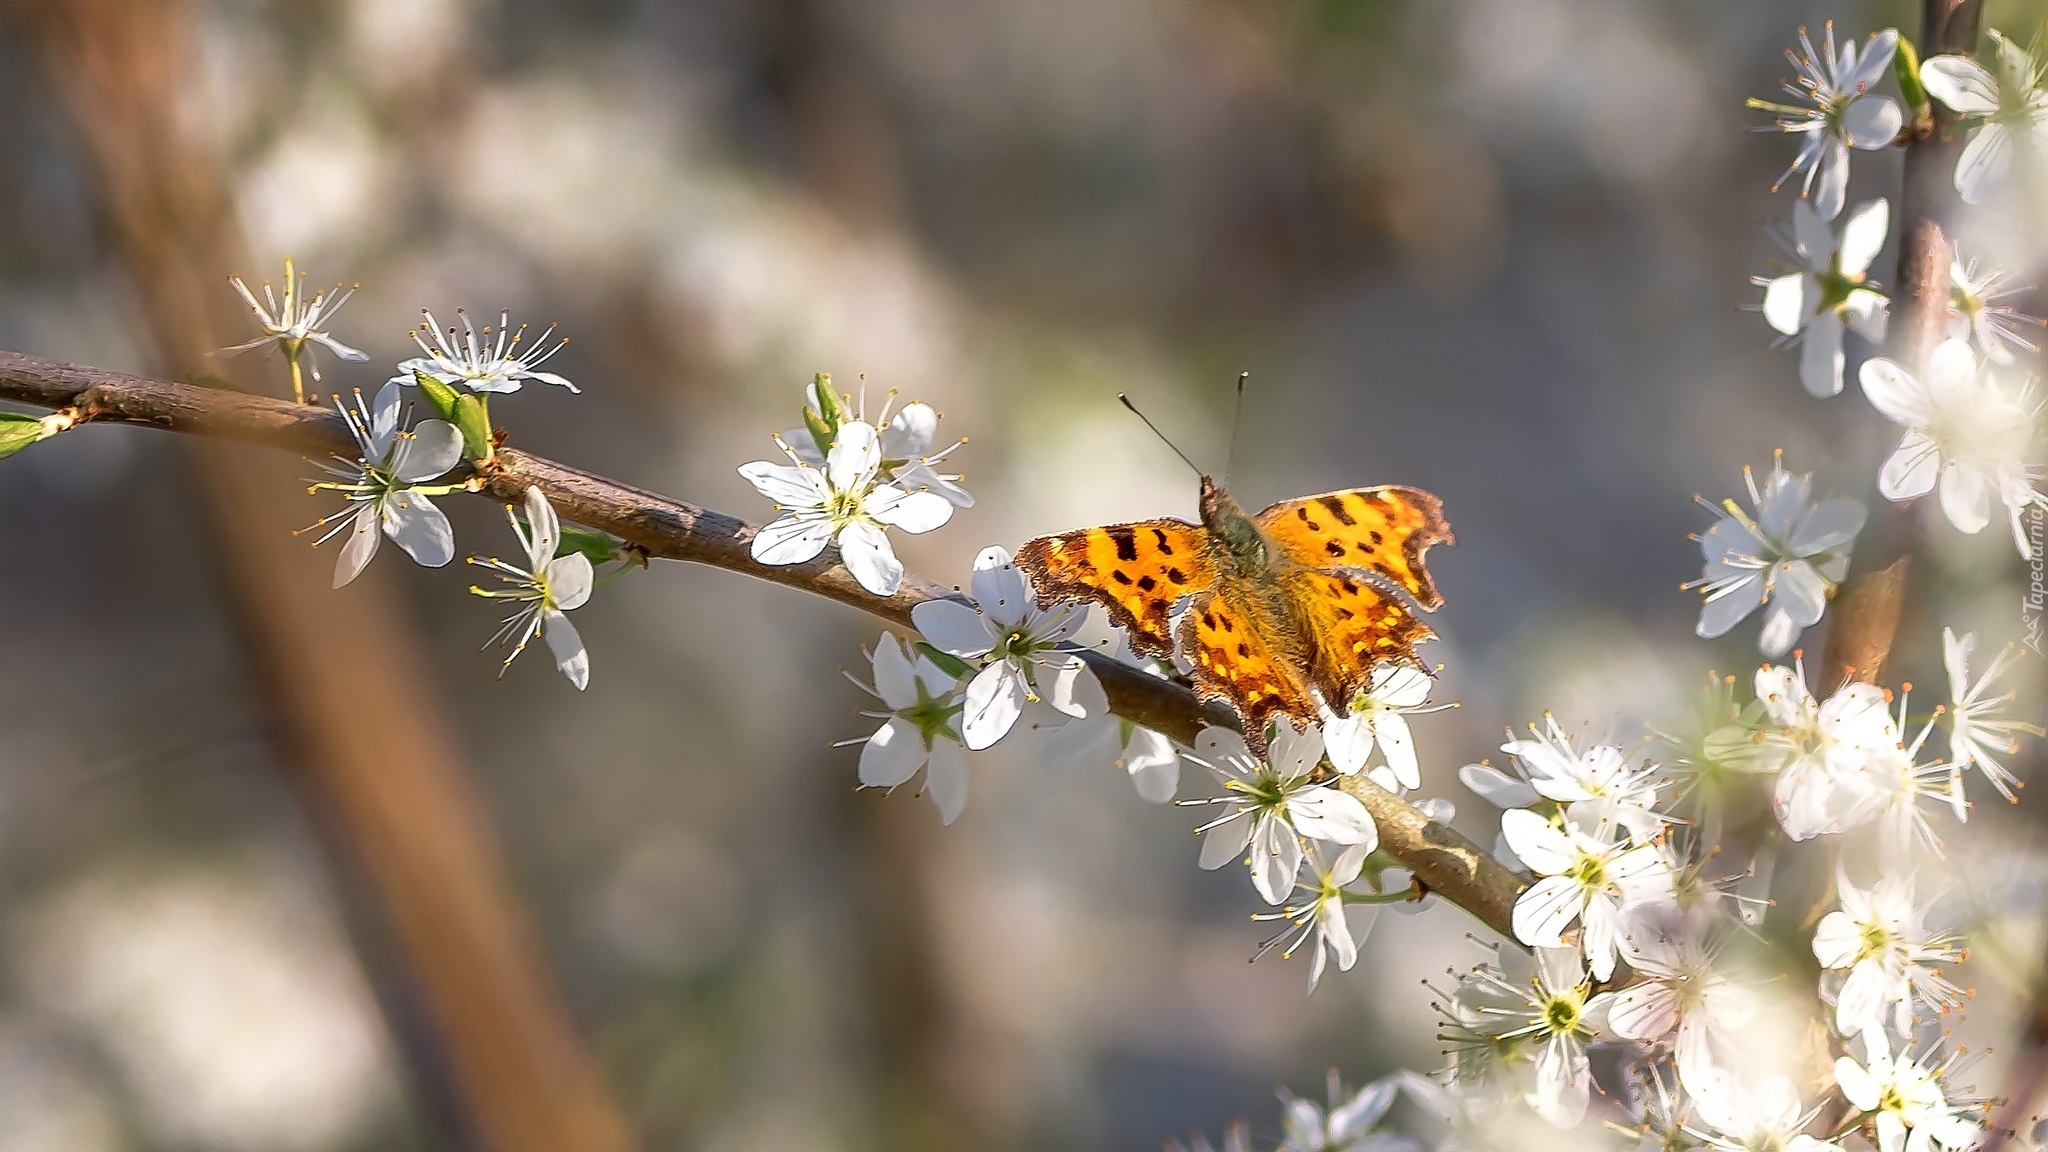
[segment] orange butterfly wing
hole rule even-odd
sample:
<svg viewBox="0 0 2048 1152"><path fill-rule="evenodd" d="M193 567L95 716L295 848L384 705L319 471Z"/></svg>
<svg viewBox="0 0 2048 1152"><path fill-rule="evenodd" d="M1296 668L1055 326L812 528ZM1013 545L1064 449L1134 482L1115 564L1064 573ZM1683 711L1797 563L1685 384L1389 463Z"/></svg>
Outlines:
<svg viewBox="0 0 2048 1152"><path fill-rule="evenodd" d="M1220 699L1237 710L1247 743L1256 754L1264 755L1266 726L1274 713L1284 714L1304 723L1314 721L1317 713L1301 675L1308 653L1290 649L1300 641L1294 629L1274 619L1275 609L1258 599L1260 587L1234 581L1196 599L1183 618L1180 631L1181 648L1193 665L1193 681L1199 699Z"/></svg>
<svg viewBox="0 0 2048 1152"><path fill-rule="evenodd" d="M1422 665L1414 646L1435 636L1434 631L1415 614L1408 601L1377 576L1357 571L1296 570L1281 577L1282 586L1306 622L1313 649L1306 663L1307 678L1333 710L1343 711L1359 690L1366 686L1375 667L1388 662Z"/></svg>
<svg viewBox="0 0 2048 1152"><path fill-rule="evenodd" d="M1016 562L1030 575L1040 605L1048 607L1064 599L1085 598L1105 606L1114 624L1127 631L1134 651L1157 657L1170 657L1174 648L1168 617L1181 596L1208 590L1216 577L1207 529L1175 519L1165 518L1071 532L1028 540L1015 555Z"/></svg>
<svg viewBox="0 0 2048 1152"><path fill-rule="evenodd" d="M1381 486L1333 492L1273 504L1253 519L1292 561L1313 569L1350 568L1375 573L1407 592L1425 611L1437 609L1443 601L1425 567L1425 552L1436 543L1455 543L1438 497L1419 489L1401 486Z"/></svg>

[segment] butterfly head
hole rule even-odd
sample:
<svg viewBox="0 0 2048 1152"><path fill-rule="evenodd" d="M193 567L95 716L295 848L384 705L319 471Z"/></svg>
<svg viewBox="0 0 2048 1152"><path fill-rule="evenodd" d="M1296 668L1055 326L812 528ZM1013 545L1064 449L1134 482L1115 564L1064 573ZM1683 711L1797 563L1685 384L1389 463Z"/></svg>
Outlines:
<svg viewBox="0 0 2048 1152"><path fill-rule="evenodd" d="M1205 474L1201 479L1200 512L1203 524L1223 542L1230 554L1238 560L1240 568L1251 569L1263 567L1267 553L1265 536L1237 502L1220 483Z"/></svg>

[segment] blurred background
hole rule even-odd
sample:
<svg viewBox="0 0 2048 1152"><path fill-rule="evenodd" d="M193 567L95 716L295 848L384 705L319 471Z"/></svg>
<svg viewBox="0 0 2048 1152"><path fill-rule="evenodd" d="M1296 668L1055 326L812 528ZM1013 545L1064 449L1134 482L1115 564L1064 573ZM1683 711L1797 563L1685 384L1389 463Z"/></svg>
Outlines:
<svg viewBox="0 0 2048 1152"><path fill-rule="evenodd" d="M381 384L423 306L560 324L572 343L553 363L583 395L533 385L494 408L516 446L757 520L771 511L733 469L773 453L814 370L936 404L978 506L897 547L916 572L954 584L984 545L1112 519L1193 512L1195 479L1113 400L1126 390L1199 461L1222 465L1236 372L1253 373L1232 485L1246 505L1367 482L1418 484L1443 496L1460 543L1437 553L1442 713L1415 721L1426 784L1487 844L1496 818L1454 775L1545 711L1629 743L1676 724L1708 670L1754 667L1755 621L1711 645L1692 638L1703 512L1779 449L1824 492L1869 500L1883 434L1858 394L1814 401L1753 307L1791 197L1767 191L1795 150L1741 106L1791 74L1780 54L1801 24L1913 28L1913 4L1578 0L321 0L148 0L162 70L108 73L168 116L229 195L252 284L292 255L317 285L362 282L333 329L375 362L324 366L326 391ZM595 668L583 695L531 653L500 680L467 569L416 570L389 548L376 564L400 592L385 622L423 644L420 710L454 734L478 819L548 984L623 1125L646 1149L1142 1149L1243 1116L1272 1127L1272 1089L1437 1065L1428 980L1484 957L1458 908L1384 916L1356 966L1305 998L1306 958L1245 963L1263 934L1243 876L1195 869L1194 811L1143 804L1124 779L1048 775L1021 739L977 760L967 814L945 829L926 800L853 791L862 678L875 624L847 609L715 571L667 564L612 584L576 615ZM15 1151L481 1148L414 981L319 799L294 785L268 701L294 693L250 657L200 493L169 435L92 427L0 467L0 1147ZM131 235L109 226L123 194L89 139L48 7L14 0L0 35L0 348L132 371L165 370ZM2036 957L2043 846L2036 803L1980 811L1951 848L1958 893L2018 917L1965 968L1978 993L1962 1034L2002 1045ZM1892 673L1940 691L1939 626L1978 629L1984 651L2020 637L2020 566L2001 531L1941 537ZM459 555L511 549L497 507L453 498ZM1896 194L1898 157L1858 152L1850 198ZM290 597L317 615L340 595L310 583ZM78 5L121 28L123 4ZM292 493L302 524L331 507Z"/></svg>

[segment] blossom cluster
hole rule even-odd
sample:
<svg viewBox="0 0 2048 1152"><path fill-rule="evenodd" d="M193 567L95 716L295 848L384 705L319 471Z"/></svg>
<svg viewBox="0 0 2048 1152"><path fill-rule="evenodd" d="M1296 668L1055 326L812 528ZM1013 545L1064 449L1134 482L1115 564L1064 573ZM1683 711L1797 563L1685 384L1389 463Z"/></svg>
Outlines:
<svg viewBox="0 0 2048 1152"><path fill-rule="evenodd" d="M508 313L479 330L464 310L457 327L441 328L429 312L411 337L423 355L402 361L369 401L357 390L350 404L337 395L333 402L355 443L356 453L314 464L328 475L309 490L341 493L345 506L311 525L315 546L343 536L332 583L339 590L362 574L387 537L414 562L428 568L444 567L455 558L454 529L433 498L474 488L493 460L497 440L486 407L489 395L516 392L529 380L579 391L570 379L538 368L567 342L549 343L552 327L529 345L524 326L513 327ZM472 586L474 595L518 604L486 645L509 643L506 669L536 636L544 638L562 673L579 689L587 688L591 661L579 633L564 614L586 603L597 581L593 563L624 558L615 541L589 530L565 531L545 494L529 485L519 511L506 510L525 563L469 557L469 563L486 567L505 585L495 591ZM334 338L327 328L354 288L305 297L304 278L287 259L282 297L265 282L260 298L238 277L230 282L254 314L264 334L223 352L229 355L273 346L288 363L295 400L308 403L302 376L322 380L311 353L321 347L348 363L367 363L371 356ZM410 418L408 396L417 394L436 415L415 421ZM469 476L456 478L466 459Z"/></svg>
<svg viewBox="0 0 2048 1152"><path fill-rule="evenodd" d="M1764 475L1744 469L1747 501L1702 502L1716 518L1702 534L1700 637L1718 639L1758 612L1764 665L1749 677L1713 676L1694 722L1639 744L1570 731L1550 717L1505 741L1503 762L1465 765L1465 787L1501 809L1496 855L1529 877L1509 916L1513 940L1436 992L1446 1064L1432 1077L1403 1073L1341 1098L1333 1075L1328 1109L1284 1095L1282 1149L1563 1147L1543 1130L1570 1130L1570 1146L1815 1152L1873 1146L1881 1152L1957 1152L1988 1134L1989 1103L1955 1082L1962 1066L1945 1025L1969 995L1950 976L1967 944L1945 902L1943 830L1971 818L1970 776L2011 801L2018 739L2043 730L2013 713L2012 645L1984 660L1975 635L1941 631L1947 698L1928 715L1910 711L1909 693L1809 669L1796 647L1846 580L1868 509L1787 468L1781 454ZM1977 534L2003 510L2022 558L2031 554L2023 519L2048 507L2038 484L2040 398L2024 368L2034 352L2015 277L1959 255L1951 266L1946 338L1917 358L1859 355L1851 341L1884 342L1891 301L1872 275L1891 224L1891 202L1876 196L1848 209L1851 157L1929 132L1931 98L1961 117L1969 133L1953 178L1966 205L1996 205L2048 127L2040 54L1992 31L1989 67L1959 55L1918 62L1896 30L1841 41L1829 25L1818 40L1801 31L1787 101L1750 101L1802 144L1784 180L1799 191L1785 240L1790 266L1757 280L1765 322L1799 349L1798 378L1812 396L1837 396L1852 376L1875 412L1901 428L1898 444L1869 483L1893 503L1929 497L1954 529ZM1824 840L1829 881L1817 905L1780 908L1764 897L1774 863ZM1377 1129L1398 1086L1416 1102L1421 1132L1403 1135ZM1253 842L1254 869L1284 873L1289 849ZM1786 946L1810 953L1818 981L1787 976ZM1298 752L1276 739L1271 779L1285 779ZM1226 1136L1225 1152L1249 1152L1256 1141L1241 1127Z"/></svg>

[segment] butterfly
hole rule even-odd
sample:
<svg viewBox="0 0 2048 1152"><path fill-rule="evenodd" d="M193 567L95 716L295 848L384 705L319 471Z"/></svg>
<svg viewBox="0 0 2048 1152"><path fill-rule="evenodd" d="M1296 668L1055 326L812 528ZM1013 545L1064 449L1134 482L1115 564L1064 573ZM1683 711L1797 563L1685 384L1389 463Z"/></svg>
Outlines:
<svg viewBox="0 0 2048 1152"><path fill-rule="evenodd" d="M1455 541L1437 496L1413 487L1385 486L1351 489L1284 501L1249 516L1216 480L1201 476L1200 525L1168 517L1039 537L1022 544L1015 561L1030 574L1041 606L1082 598L1102 604L1138 653L1167 659L1175 649L1170 616L1182 597L1193 597L1179 626L1179 647L1192 663L1197 696L1225 701L1237 711L1253 751L1263 752L1268 721L1277 714L1306 725L1319 719L1315 693L1332 709L1345 709L1379 666L1390 663L1421 664L1414 646L1436 635L1412 609L1435 610L1443 601L1424 564L1429 547Z"/></svg>

